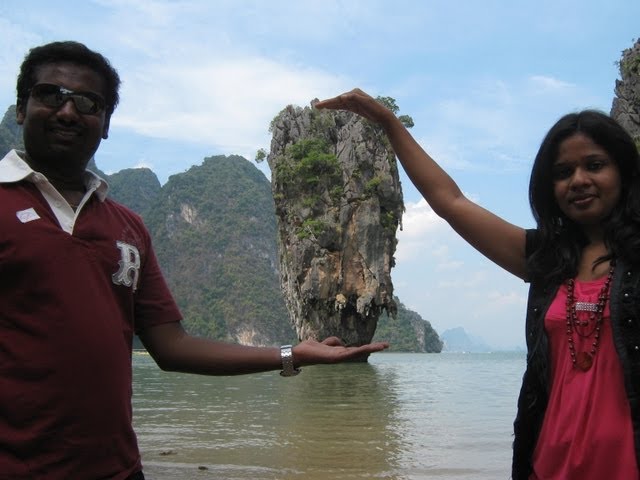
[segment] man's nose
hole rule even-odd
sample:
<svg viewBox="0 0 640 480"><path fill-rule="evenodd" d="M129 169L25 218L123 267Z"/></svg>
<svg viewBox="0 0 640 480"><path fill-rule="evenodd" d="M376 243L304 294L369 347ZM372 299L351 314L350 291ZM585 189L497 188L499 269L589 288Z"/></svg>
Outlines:
<svg viewBox="0 0 640 480"><path fill-rule="evenodd" d="M74 102L72 98L69 98L57 109L56 114L60 117L69 120L77 120L80 114L77 110Z"/></svg>

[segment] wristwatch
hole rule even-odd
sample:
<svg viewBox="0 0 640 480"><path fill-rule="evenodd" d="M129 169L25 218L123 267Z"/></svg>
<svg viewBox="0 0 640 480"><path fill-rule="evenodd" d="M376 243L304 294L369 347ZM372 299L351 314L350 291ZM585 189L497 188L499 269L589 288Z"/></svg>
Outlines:
<svg viewBox="0 0 640 480"><path fill-rule="evenodd" d="M294 376L300 373L301 369L295 368L293 362L292 349L292 345L284 345L280 347L280 351L282 364L282 370L280 373L281 376L286 377Z"/></svg>

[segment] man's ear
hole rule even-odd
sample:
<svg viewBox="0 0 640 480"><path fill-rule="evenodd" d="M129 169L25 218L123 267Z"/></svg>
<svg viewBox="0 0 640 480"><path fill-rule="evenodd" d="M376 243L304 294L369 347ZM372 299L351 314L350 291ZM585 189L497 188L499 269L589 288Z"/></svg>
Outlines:
<svg viewBox="0 0 640 480"><path fill-rule="evenodd" d="M24 121L25 117L25 110L24 112L25 107L24 103L22 101L18 101L16 105L16 121L18 125L22 125Z"/></svg>
<svg viewBox="0 0 640 480"><path fill-rule="evenodd" d="M110 123L110 115L106 115L105 117L105 121L103 127L102 137L103 139L107 139L108 138L108 134Z"/></svg>

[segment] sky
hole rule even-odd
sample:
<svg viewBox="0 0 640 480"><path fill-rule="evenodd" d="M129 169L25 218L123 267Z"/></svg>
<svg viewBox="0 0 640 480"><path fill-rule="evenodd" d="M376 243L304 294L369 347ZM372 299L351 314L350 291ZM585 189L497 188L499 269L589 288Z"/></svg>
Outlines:
<svg viewBox="0 0 640 480"><path fill-rule="evenodd" d="M253 162L258 149L270 147L269 122L287 105L307 106L313 98L329 98L358 86L370 94L394 97L402 113L414 118L413 137L448 171L468 197L512 223L528 228L535 226L528 205L528 181L533 158L546 131L561 115L589 107L610 112L622 51L631 47L639 36L640 0L393 0L334 1L112 0L46 1L0 0L0 111L15 103L15 79L27 49L55 40L77 40L108 57L122 78L121 101L112 118L109 139L103 142L95 157L98 167L108 173L134 167L150 167L162 182L213 155L241 155ZM392 277L395 292L403 304L430 322L438 333L459 326L498 349L523 347L527 285L488 261L464 242L427 205L402 171L405 209ZM267 177L271 176L265 161L256 165Z"/></svg>

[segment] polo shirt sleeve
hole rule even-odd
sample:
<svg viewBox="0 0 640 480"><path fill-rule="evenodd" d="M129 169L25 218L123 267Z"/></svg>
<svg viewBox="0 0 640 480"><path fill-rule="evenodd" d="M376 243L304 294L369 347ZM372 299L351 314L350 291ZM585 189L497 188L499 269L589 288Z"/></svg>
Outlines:
<svg viewBox="0 0 640 480"><path fill-rule="evenodd" d="M181 321L182 317L178 307L159 266L157 258L150 239L148 239L147 255L142 270L138 289L135 294L134 313L134 329L137 334L147 328L166 323Z"/></svg>

